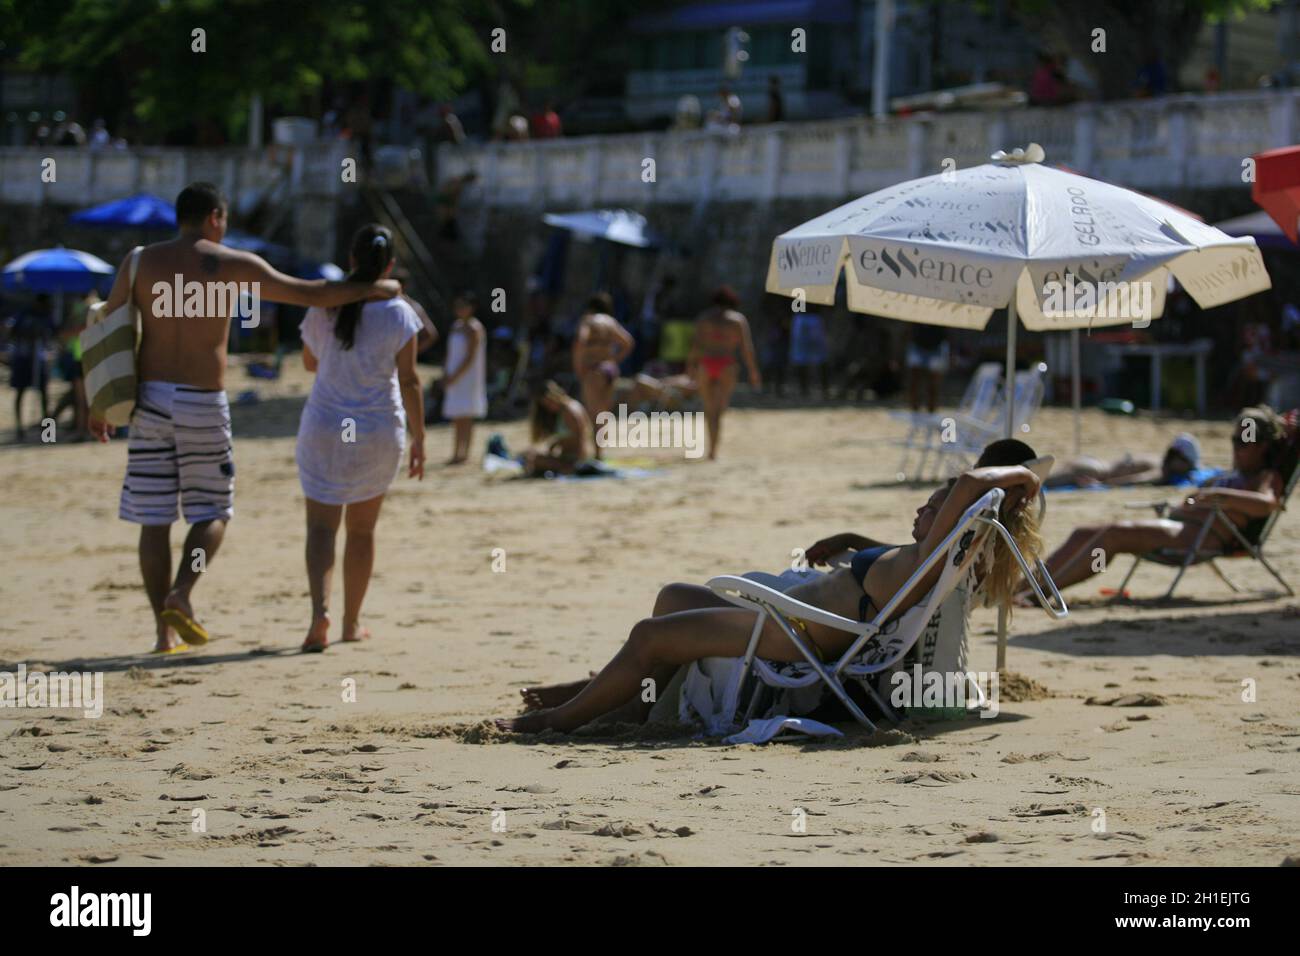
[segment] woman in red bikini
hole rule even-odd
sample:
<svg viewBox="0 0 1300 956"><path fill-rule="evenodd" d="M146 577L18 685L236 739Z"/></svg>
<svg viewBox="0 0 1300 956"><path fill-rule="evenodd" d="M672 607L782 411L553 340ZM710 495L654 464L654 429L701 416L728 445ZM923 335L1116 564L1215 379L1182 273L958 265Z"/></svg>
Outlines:
<svg viewBox="0 0 1300 956"><path fill-rule="evenodd" d="M721 286L713 294L710 307L696 318L694 337L688 359L688 371L697 385L705 416L709 442L709 459L716 459L720 433L721 417L728 407L738 378L737 349L741 352L752 388L761 389L761 378L755 356L749 324L745 316L737 310L739 299L729 287Z"/></svg>

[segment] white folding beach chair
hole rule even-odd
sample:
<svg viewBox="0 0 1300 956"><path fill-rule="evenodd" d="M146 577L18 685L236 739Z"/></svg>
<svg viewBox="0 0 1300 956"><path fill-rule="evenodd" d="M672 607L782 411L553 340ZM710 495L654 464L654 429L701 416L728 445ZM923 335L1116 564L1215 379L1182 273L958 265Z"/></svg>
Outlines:
<svg viewBox="0 0 1300 956"><path fill-rule="evenodd" d="M1236 526L1216 503L1204 521L1193 544L1188 548L1166 548L1135 556L1135 560L1116 593L1117 600L1125 596L1125 589L1140 563L1144 561L1178 568L1177 572L1167 591L1159 600L1169 601L1189 566L1206 563L1234 593L1242 590L1228 578L1216 562L1221 559L1250 558L1258 562L1282 587L1288 596L1294 596L1294 590L1264 555L1264 548L1291 495L1300 479L1300 435L1289 425L1282 465L1282 473L1285 484L1279 508L1265 519L1249 523L1244 529ZM1232 538L1221 545L1204 546L1207 536L1216 525L1230 532ZM1138 507L1154 507L1157 516L1163 517L1169 508L1167 501Z"/></svg>
<svg viewBox="0 0 1300 956"><path fill-rule="evenodd" d="M908 432L900 443L903 449L897 473L905 477L909 475L908 464L913 452L918 453L913 478L924 480L926 473L926 465L942 438L945 419L950 417L981 421L987 420L997 407L1002 366L996 362L987 362L978 366L972 375L959 406L953 412L935 413L892 410L890 417L908 424Z"/></svg>
<svg viewBox="0 0 1300 956"><path fill-rule="evenodd" d="M733 604L759 612L742 664L723 693L723 712L733 727L746 678L751 674L769 688L791 690L823 683L862 725L874 731L876 726L846 692L845 681L857 680L885 714L895 721L899 718L874 689L871 679L899 663L926 629L931 617L960 584L969 587L977 562L997 533L1010 547L1042 606L1052 618L1064 618L1069 611L1041 560L1037 561L1037 571L1052 593L1049 600L998 514L1005 492L994 488L968 509L959 522L872 620L864 622L846 618L791 598L783 592L748 578L728 575L712 578L707 586ZM789 618L822 624L857 636L837 661L823 663ZM766 619L772 618L805 660L793 665L779 665L757 658L756 649ZM945 567L927 595L895 618L896 611L940 560ZM752 692L743 723L750 719L760 694Z"/></svg>
<svg viewBox="0 0 1300 956"><path fill-rule="evenodd" d="M950 456L948 472L954 474L973 463L987 444L1005 436L1005 390L1000 390L992 409L981 417L959 415L955 416L954 441L939 443L938 450L939 454ZM1014 373L1012 386L1013 426L1015 436L1019 436L1041 407L1045 391L1045 375L1048 367L1041 362L1028 369Z"/></svg>

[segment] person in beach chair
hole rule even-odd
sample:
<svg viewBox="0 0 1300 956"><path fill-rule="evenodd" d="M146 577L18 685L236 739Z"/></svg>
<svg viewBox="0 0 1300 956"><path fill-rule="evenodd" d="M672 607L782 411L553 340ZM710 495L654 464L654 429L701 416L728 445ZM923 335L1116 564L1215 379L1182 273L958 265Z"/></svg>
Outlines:
<svg viewBox="0 0 1300 956"><path fill-rule="evenodd" d="M497 722L504 730L525 733L551 729L568 732L610 713L644 721L652 706L642 702L643 681L651 679L656 687L667 687L680 666L713 657L753 657L779 662L828 662L864 645L877 626L843 631L823 611L848 624L874 622L886 608L891 621L930 594L943 569L937 553L961 542L948 542L948 535L993 508L1004 524L1016 550L999 537L983 567L982 586L987 600L998 604L1011 596L1020 575L1020 554L1033 561L1039 548L1037 515L1025 507L1039 495L1040 478L1023 465L971 469L936 491L916 511L910 545L869 547L854 554L849 564L791 587L784 595L809 607L809 619L795 617L779 622L773 614L737 606L723 597L678 589L662 591L653 616L635 625L622 649L606 667L588 681L533 691L525 701L543 708ZM963 560L973 561L981 555L962 547ZM870 725L859 710L853 716ZM797 641L785 625L798 633Z"/></svg>
<svg viewBox="0 0 1300 956"><path fill-rule="evenodd" d="M1157 518L1080 527L1047 559L1046 567L1061 589L1081 582L1104 570L1105 564L1117 554L1134 554L1138 561L1147 560L1179 566L1179 574L1163 598L1168 600L1186 568L1194 563L1207 563L1223 578L1222 571L1213 563L1216 558L1246 554L1260 561L1289 593L1293 592L1262 555L1261 547L1296 480L1296 451L1294 433L1274 410L1266 406L1245 407L1236 418L1232 438L1233 470L1202 485L1175 507L1156 505ZM1016 596L1019 604L1031 603L1031 594L1023 590ZM1129 572L1116 595L1121 597L1133 571Z"/></svg>

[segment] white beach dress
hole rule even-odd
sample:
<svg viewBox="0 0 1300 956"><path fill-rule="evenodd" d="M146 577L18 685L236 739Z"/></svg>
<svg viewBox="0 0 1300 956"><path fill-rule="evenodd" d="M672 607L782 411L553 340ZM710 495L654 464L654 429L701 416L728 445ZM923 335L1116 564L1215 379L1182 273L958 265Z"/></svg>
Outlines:
<svg viewBox="0 0 1300 956"><path fill-rule="evenodd" d="M319 360L311 393L302 412L295 453L301 485L307 498L326 504L341 505L368 500L387 492L401 463L405 444L406 418L400 395L395 356L423 326L413 309L399 298L365 303L357 326L353 348L345 350L334 332L335 310L309 309L300 327L303 341Z"/></svg>
<svg viewBox="0 0 1300 956"><path fill-rule="evenodd" d="M486 378L486 337L486 331L481 338L468 370L456 383L445 391L441 413L446 419L467 418L481 419L486 417L487 411ZM448 337L446 367L448 374L463 362L471 340L471 332L467 325L455 322Z"/></svg>

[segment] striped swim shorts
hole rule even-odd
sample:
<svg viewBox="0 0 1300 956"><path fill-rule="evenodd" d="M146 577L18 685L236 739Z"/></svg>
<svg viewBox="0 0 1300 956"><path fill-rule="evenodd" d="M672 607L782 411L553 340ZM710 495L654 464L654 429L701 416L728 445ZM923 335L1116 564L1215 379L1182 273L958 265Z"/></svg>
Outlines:
<svg viewBox="0 0 1300 956"><path fill-rule="evenodd" d="M225 391L199 389L167 382L147 381L140 384L136 407L130 423L127 470L121 494L119 518L142 525L162 525L176 522L178 515L178 498L185 521L190 524L233 517L234 470L231 425Z"/></svg>

